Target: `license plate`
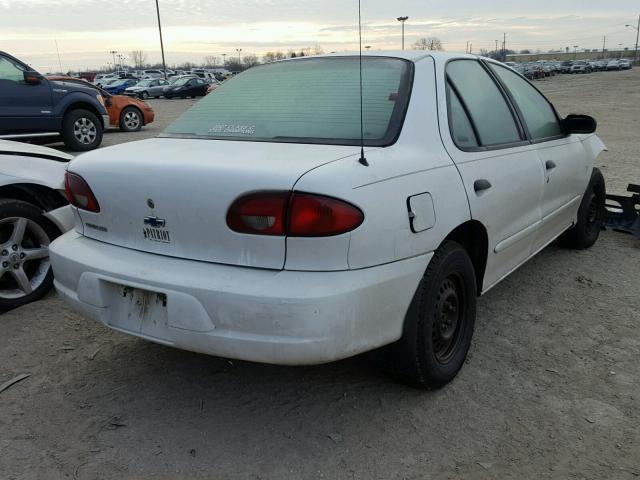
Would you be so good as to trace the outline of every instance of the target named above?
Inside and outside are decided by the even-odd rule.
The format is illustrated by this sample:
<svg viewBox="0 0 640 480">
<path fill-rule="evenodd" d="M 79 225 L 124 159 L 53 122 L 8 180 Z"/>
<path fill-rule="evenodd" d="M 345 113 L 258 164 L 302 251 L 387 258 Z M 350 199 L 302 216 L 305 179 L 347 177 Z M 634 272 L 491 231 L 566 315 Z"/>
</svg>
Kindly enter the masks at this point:
<svg viewBox="0 0 640 480">
<path fill-rule="evenodd" d="M 165 294 L 128 287 L 110 283 L 111 296 L 109 325 L 125 330 L 162 338 L 166 335 L 168 321 L 167 304 L 167 298 Z"/>
<path fill-rule="evenodd" d="M 143 232 L 144 238 L 153 241 L 163 243 L 171 243 L 170 232 L 166 229 L 150 227 L 144 227 Z"/>
</svg>

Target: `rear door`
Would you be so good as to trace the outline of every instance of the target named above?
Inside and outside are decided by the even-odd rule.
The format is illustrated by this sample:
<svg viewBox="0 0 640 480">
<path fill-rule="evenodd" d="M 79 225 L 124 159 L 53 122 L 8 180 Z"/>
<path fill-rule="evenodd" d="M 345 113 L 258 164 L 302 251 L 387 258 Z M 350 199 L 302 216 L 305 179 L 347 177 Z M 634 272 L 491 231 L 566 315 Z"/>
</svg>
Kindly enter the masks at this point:
<svg viewBox="0 0 640 480">
<path fill-rule="evenodd" d="M 534 241 L 534 250 L 541 249 L 572 224 L 581 198 L 583 185 L 580 165 L 585 155 L 585 151 L 578 137 L 565 135 L 560 125 L 559 118 L 555 110 L 548 100 L 528 81 L 510 70 L 492 62 L 489 66 L 508 93 L 522 120 L 528 136 L 535 147 L 544 181 L 543 193 L 540 206 L 542 223 Z"/>
<path fill-rule="evenodd" d="M 439 98 L 441 122 L 441 133 L 445 147 L 458 168 L 466 189 L 472 217 L 486 227 L 489 241 L 487 265 L 483 287 L 484 291 L 516 268 L 530 256 L 534 238 L 541 221 L 540 202 L 544 180 L 535 148 L 527 140 L 518 118 L 501 86 L 495 82 L 487 69 L 481 62 L 471 59 L 461 59 L 448 62 L 445 75 L 439 78 L 439 91 L 447 92 Z"/>
<path fill-rule="evenodd" d="M 12 133 L 41 132 L 55 130 L 53 123 L 52 100 L 51 88 L 49 83 L 45 78 L 37 85 L 25 84 L 24 77 L 25 66 L 7 57 L 0 55 L 0 134 Z"/>
</svg>

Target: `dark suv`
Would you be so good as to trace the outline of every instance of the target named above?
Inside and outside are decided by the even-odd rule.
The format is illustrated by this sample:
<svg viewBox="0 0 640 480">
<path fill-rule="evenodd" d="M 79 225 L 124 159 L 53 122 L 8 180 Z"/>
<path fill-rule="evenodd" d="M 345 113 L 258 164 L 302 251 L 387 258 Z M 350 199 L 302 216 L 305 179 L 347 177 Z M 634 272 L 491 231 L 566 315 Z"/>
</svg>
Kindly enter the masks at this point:
<svg viewBox="0 0 640 480">
<path fill-rule="evenodd" d="M 63 84 L 48 80 L 24 63 L 4 52 L 0 51 L 0 138 L 13 139 L 22 139 L 56 137 L 60 135 L 68 148 L 77 151 L 95 150 L 101 143 L 104 129 L 109 126 L 109 118 L 101 96 L 95 89 L 68 83 Z"/>
</svg>

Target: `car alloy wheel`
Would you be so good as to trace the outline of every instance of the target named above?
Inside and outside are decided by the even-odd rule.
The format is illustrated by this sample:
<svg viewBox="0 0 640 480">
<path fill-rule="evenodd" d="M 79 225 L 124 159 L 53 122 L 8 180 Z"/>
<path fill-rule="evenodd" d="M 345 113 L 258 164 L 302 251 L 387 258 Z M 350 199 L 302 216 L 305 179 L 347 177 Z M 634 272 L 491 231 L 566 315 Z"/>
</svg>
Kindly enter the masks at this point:
<svg viewBox="0 0 640 480">
<path fill-rule="evenodd" d="M 135 111 L 132 110 L 125 113 L 123 120 L 128 130 L 136 130 L 140 124 L 141 120 L 139 114 Z"/>
<path fill-rule="evenodd" d="M 31 294 L 45 282 L 50 267 L 49 252 L 48 248 L 50 240 L 48 235 L 42 227 L 33 220 L 22 217 L 10 217 L 0 220 L 0 299 L 12 300 L 19 299 Z"/>
<path fill-rule="evenodd" d="M 97 129 L 94 123 L 89 119 L 85 117 L 81 117 L 76 120 L 73 126 L 73 132 L 74 136 L 79 143 L 86 145 L 90 145 L 95 141 L 98 134 Z"/>
</svg>

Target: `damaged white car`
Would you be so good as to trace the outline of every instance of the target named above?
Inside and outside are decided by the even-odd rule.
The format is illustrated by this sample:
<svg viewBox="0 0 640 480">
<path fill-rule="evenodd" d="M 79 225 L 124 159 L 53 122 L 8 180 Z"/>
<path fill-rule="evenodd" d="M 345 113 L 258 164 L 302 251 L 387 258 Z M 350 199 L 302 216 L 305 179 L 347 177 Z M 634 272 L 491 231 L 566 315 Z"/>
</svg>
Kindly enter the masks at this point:
<svg viewBox="0 0 640 480">
<path fill-rule="evenodd" d="M 382 347 L 388 368 L 412 384 L 435 389 L 452 380 L 464 362 L 474 330 L 476 299 L 559 236 L 565 245 L 585 249 L 597 240 L 604 212 L 605 184 L 593 161 L 605 147 L 595 134 L 596 122 L 588 116 L 560 117 L 551 104 L 526 79 L 502 64 L 470 55 L 401 52 L 365 55 L 360 72 L 358 55 L 334 55 L 283 61 L 255 67 L 225 83 L 179 118 L 159 137 L 86 153 L 69 164 L 66 187 L 78 218 L 74 229 L 54 242 L 50 249 L 57 291 L 74 309 L 118 331 L 179 348 L 244 360 L 295 365 L 328 362 Z"/>
<path fill-rule="evenodd" d="M 47 293 L 52 287 L 53 275 L 50 265 L 48 247 L 51 241 L 73 227 L 73 214 L 64 194 L 64 176 L 66 165 L 73 157 L 53 149 L 22 143 L 0 140 L 0 311 L 12 309 L 38 299 Z"/>
</svg>

